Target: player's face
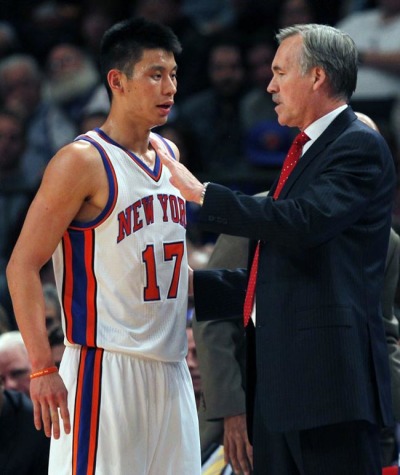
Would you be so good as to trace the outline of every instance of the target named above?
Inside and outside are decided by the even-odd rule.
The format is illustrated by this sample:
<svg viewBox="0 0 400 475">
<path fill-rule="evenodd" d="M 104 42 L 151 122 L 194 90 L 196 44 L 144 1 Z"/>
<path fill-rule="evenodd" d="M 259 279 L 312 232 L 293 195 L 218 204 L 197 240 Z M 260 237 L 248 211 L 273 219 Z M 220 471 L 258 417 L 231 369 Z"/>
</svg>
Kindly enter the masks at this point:
<svg viewBox="0 0 400 475">
<path fill-rule="evenodd" d="M 143 56 L 140 61 L 135 64 L 131 77 L 126 78 L 126 96 L 129 104 L 129 108 L 137 118 L 139 120 L 147 122 L 150 127 L 164 124 L 167 120 L 172 108 L 174 101 L 174 97 L 177 90 L 177 79 L 176 77 L 177 67 L 173 53 L 167 52 L 160 49 L 144 50 Z"/>
</svg>

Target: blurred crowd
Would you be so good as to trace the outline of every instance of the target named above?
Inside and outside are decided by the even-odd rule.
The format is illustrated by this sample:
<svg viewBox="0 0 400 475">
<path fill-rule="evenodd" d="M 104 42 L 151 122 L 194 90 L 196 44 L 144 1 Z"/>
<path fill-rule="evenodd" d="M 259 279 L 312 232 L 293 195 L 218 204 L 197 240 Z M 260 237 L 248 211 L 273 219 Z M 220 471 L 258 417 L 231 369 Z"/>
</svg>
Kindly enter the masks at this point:
<svg viewBox="0 0 400 475">
<path fill-rule="evenodd" d="M 316 22 L 337 26 L 350 33 L 359 47 L 361 60 L 358 85 L 354 98 L 354 109 L 367 114 L 374 119 L 390 145 L 397 164 L 400 136 L 400 45 L 392 39 L 400 37 L 400 0 L 345 0 L 334 2 L 318 2 L 314 0 L 218 0 L 199 2 L 191 0 L 82 1 L 72 0 L 2 0 L 0 7 L 0 301 L 9 316 L 10 326 L 14 327 L 11 305 L 4 276 L 4 270 L 30 202 L 40 182 L 44 168 L 56 151 L 81 133 L 101 125 L 109 110 L 109 101 L 99 74 L 98 51 L 102 33 L 114 23 L 129 16 L 143 16 L 171 26 L 183 44 L 183 52 L 178 59 L 178 92 L 169 122 L 157 131 L 178 144 L 183 162 L 204 181 L 216 181 L 248 193 L 256 193 L 267 190 L 278 173 L 293 136 L 293 130 L 279 125 L 270 96 L 265 89 L 271 77 L 270 65 L 276 48 L 273 38 L 277 29 L 291 24 Z M 188 236 L 193 266 L 202 266 L 206 261 L 215 238 L 199 231 L 196 225 L 196 206 L 188 205 Z M 50 266 L 43 271 L 44 283 L 52 279 Z M 395 226 L 400 214 L 400 207 L 395 205 L 394 214 Z"/>
<path fill-rule="evenodd" d="M 97 53 L 102 35 L 113 23 L 129 16 L 143 16 L 171 26 L 183 45 L 183 53 L 178 59 L 178 91 L 169 122 L 157 131 L 178 144 L 183 162 L 204 181 L 216 181 L 247 193 L 257 193 L 267 190 L 278 173 L 293 137 L 293 131 L 278 124 L 272 101 L 265 89 L 271 77 L 270 65 L 276 48 L 273 38 L 278 28 L 297 23 L 324 23 L 338 27 L 352 36 L 360 51 L 359 79 L 352 103 L 354 110 L 365 113 L 372 117 L 389 144 L 397 167 L 400 145 L 400 0 L 338 0 L 334 2 L 319 2 L 315 0 L 151 0 L 96 0 L 1 0 L 0 5 L 0 333 L 10 333 L 10 339 L 0 343 L 4 356 L 11 347 L 15 368 L 0 363 L 1 389 L 17 389 L 29 397 L 29 363 L 18 335 L 11 335 L 16 328 L 5 279 L 5 268 L 28 207 L 40 183 L 44 168 L 57 150 L 80 134 L 101 125 L 108 112 L 108 98 L 100 79 Z M 213 237 L 200 232 L 196 225 L 196 206 L 188 206 L 188 244 L 190 264 L 193 268 L 205 267 L 213 246 Z M 43 270 L 43 285 L 46 298 L 49 335 L 61 355 L 63 346 L 59 307 L 50 262 Z M 400 200 L 396 200 L 393 212 L 393 228 L 400 230 Z M 0 409 L 7 397 L 12 407 L 24 406 L 21 401 L 12 402 L 9 395 L 0 397 Z"/>
<path fill-rule="evenodd" d="M 97 53 L 102 35 L 109 26 L 127 16 L 144 16 L 171 26 L 183 44 L 183 52 L 178 59 L 178 92 L 169 122 L 157 131 L 178 144 L 183 161 L 204 181 L 216 181 L 248 193 L 257 193 L 268 189 L 278 172 L 293 137 L 293 131 L 277 122 L 274 106 L 266 89 L 271 76 L 270 66 L 276 47 L 272 38 L 277 29 L 291 24 L 316 22 L 334 25 L 351 34 L 360 50 L 359 78 L 353 106 L 373 118 L 390 145 L 397 165 L 400 136 L 400 46 L 393 38 L 400 38 L 400 0 L 344 0 L 336 2 L 318 2 L 314 0 L 292 0 L 264 2 L 260 0 L 227 0 L 196 2 L 192 0 L 81 1 L 73 0 L 2 0 L 0 7 L 0 301 L 8 315 L 10 327 L 15 327 L 4 274 L 4 270 L 32 197 L 40 183 L 44 168 L 58 149 L 81 133 L 101 125 L 109 110 L 109 100 L 100 79 Z M 188 237 L 192 263 L 195 267 L 205 265 L 215 237 L 200 232 L 196 225 L 196 206 L 188 205 Z M 52 281 L 50 264 L 43 272 L 43 282 Z M 396 201 L 394 212 L 394 227 L 399 220 L 400 208 Z"/>
</svg>

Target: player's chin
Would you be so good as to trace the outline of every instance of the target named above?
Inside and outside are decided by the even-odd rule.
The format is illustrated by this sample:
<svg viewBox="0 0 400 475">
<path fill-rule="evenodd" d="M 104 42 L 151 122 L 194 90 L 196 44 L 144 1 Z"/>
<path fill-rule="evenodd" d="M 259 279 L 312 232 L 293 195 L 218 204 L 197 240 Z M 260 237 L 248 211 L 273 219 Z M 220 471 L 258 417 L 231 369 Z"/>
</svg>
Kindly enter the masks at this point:
<svg viewBox="0 0 400 475">
<path fill-rule="evenodd" d="M 161 126 L 167 123 L 168 119 L 167 115 L 166 117 L 158 117 L 157 120 L 154 121 L 154 123 L 153 127 L 156 127 Z"/>
</svg>

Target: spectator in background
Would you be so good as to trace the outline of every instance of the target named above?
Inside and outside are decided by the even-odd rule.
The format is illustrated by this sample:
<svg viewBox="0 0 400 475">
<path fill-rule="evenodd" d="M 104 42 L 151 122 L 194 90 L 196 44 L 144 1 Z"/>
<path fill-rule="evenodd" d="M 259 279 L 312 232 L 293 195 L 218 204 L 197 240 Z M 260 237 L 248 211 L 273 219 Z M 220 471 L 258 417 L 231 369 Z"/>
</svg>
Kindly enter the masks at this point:
<svg viewBox="0 0 400 475">
<path fill-rule="evenodd" d="M 249 72 L 249 76 L 252 87 L 244 97 L 241 104 L 241 113 L 244 137 L 245 157 L 253 166 L 271 169 L 274 173 L 269 177 L 269 182 L 262 184 L 262 190 L 270 186 L 282 164 L 288 150 L 296 134 L 294 130 L 278 123 L 275 108 L 271 95 L 267 93 L 266 88 L 272 77 L 271 65 L 276 50 L 276 46 L 271 32 L 257 32 L 251 38 L 246 50 L 246 61 Z M 280 28 L 295 24 L 314 23 L 316 16 L 309 0 L 285 0 L 277 6 L 277 23 Z"/>
<path fill-rule="evenodd" d="M 199 29 L 195 22 L 190 17 L 186 15 L 183 9 L 183 0 L 138 0 L 135 5 L 131 13 L 135 16 L 140 16 L 169 26 L 175 33 L 181 42 L 183 49 L 178 61 L 178 80 L 179 86 L 175 101 L 178 104 L 193 94 L 207 87 L 208 83 L 207 75 L 204 67 L 207 57 L 207 48 L 208 44 L 206 39 Z"/>
<path fill-rule="evenodd" d="M 243 156 L 242 132 L 239 109 L 240 101 L 245 90 L 245 71 L 241 45 L 237 38 L 220 38 L 211 48 L 207 65 L 210 84 L 209 88 L 188 98 L 179 106 L 177 121 L 184 124 L 189 130 L 194 142 L 194 148 L 197 152 L 196 157 L 190 157 L 189 168 L 203 173 L 204 179 L 213 180 L 220 178 L 224 178 L 232 172 L 239 176 L 246 166 Z"/>
<path fill-rule="evenodd" d="M 245 51 L 245 62 L 248 73 L 247 77 L 250 89 L 244 96 L 241 102 L 241 119 L 243 126 L 246 130 L 250 129 L 257 123 L 264 120 L 273 120 L 277 122 L 275 110 L 275 106 L 271 98 L 270 94 L 267 93 L 266 88 L 272 77 L 271 65 L 275 54 L 276 48 L 274 41 L 269 33 L 255 33 L 248 41 Z"/>
<path fill-rule="evenodd" d="M 246 50 L 246 63 L 248 71 L 248 76 L 251 87 L 241 100 L 240 107 L 240 115 L 244 139 L 244 151 L 246 159 L 252 166 L 274 169 L 274 173 L 271 177 L 271 183 L 263 183 L 262 188 L 269 187 L 279 170 L 295 135 L 292 129 L 280 125 L 277 120 L 275 109 L 275 105 L 271 99 L 271 95 L 267 93 L 266 88 L 272 77 L 271 65 L 276 48 L 270 35 L 257 33 L 250 40 Z"/>
<path fill-rule="evenodd" d="M 22 159 L 22 167 L 29 178 L 32 185 L 37 186 L 41 178 L 44 169 L 50 159 L 58 149 L 74 138 L 76 131 L 75 127 L 60 110 L 50 101 L 44 98 L 42 91 L 42 75 L 38 64 L 34 57 L 24 54 L 14 54 L 0 61 L 0 99 L 4 107 L 11 110 L 17 114 L 25 121 L 26 135 L 26 146 L 24 155 Z"/>
<path fill-rule="evenodd" d="M 394 417 L 397 427 L 400 422 L 400 369 L 399 322 L 395 314 L 394 304 L 396 292 L 399 282 L 400 237 L 392 228 L 391 231 L 386 260 L 384 281 L 382 295 L 382 311 L 384 322 L 387 347 L 388 352 L 391 381 L 392 404 Z M 382 428 L 380 440 L 382 462 L 383 466 L 388 466 L 398 461 L 399 448 L 395 433 L 395 427 Z"/>
<path fill-rule="evenodd" d="M 197 0 L 182 0 L 183 10 L 186 15 L 193 21 L 203 34 L 210 35 L 220 32 L 230 26 L 234 18 L 234 11 L 231 0 L 203 0 L 200 2 Z"/>
<path fill-rule="evenodd" d="M 346 16 L 336 25 L 339 29 L 349 34 L 354 40 L 359 51 L 360 63 L 359 67 L 357 85 L 352 101 L 354 108 L 373 117 L 380 129 L 382 134 L 386 137 L 388 128 L 396 131 L 397 139 L 400 145 L 399 132 L 400 124 L 400 0 L 378 0 L 376 8 L 357 11 Z"/>
<path fill-rule="evenodd" d="M 115 19 L 113 13 L 104 5 L 98 4 L 97 2 L 91 4 L 82 12 L 80 26 L 80 43 L 85 51 L 95 62 L 99 70 L 100 67 L 99 62 L 100 45 L 101 39 L 105 31 L 113 24 Z"/>
<path fill-rule="evenodd" d="M 62 357 L 65 349 L 64 338 L 64 334 L 62 329 L 61 325 L 55 325 L 50 328 L 48 333 L 49 341 L 50 346 L 53 360 L 56 367 L 59 368 L 61 363 Z"/>
<path fill-rule="evenodd" d="M 264 0 L 230 0 L 232 11 L 233 9 L 233 19 L 225 29 L 224 29 L 219 33 L 234 33 L 240 36 L 244 39 L 250 35 L 252 35 L 256 32 L 267 31 L 273 31 L 276 26 L 276 11 L 281 0 L 270 0 L 267 2 Z"/>
<path fill-rule="evenodd" d="M 245 389 L 245 338 L 242 319 L 235 320 L 199 322 L 193 317 L 192 324 L 197 350 L 200 373 L 202 380 L 202 398 L 198 409 L 202 458 L 203 465 L 219 446 L 229 444 L 236 453 L 233 444 L 235 444 L 243 460 L 242 467 L 251 456 L 252 449 L 248 440 L 246 426 Z M 248 240 L 240 237 L 221 235 L 217 240 L 213 251 L 206 267 L 208 269 L 225 268 L 230 269 L 247 267 L 248 251 Z"/>
<path fill-rule="evenodd" d="M 193 330 L 190 321 L 187 325 L 186 330 L 188 347 L 188 351 L 186 357 L 187 364 L 191 375 L 193 386 L 196 402 L 197 407 L 199 407 L 200 398 L 201 394 L 201 380 L 200 376 L 198 360 L 197 355 L 196 345 L 193 334 Z"/>
<path fill-rule="evenodd" d="M 350 34 L 353 38 L 360 53 L 360 61 L 357 86 L 352 102 L 354 108 L 372 117 L 377 124 L 382 134 L 391 147 L 398 171 L 398 164 L 400 148 L 400 41 L 400 0 L 376 0 L 376 7 L 353 12 L 345 17 L 337 24 L 338 28 Z M 400 196 L 398 186 L 393 210 L 394 226 L 398 233 L 400 229 Z"/>
<path fill-rule="evenodd" d="M 0 21 L 0 59 L 10 55 L 16 52 L 19 46 L 19 42 L 17 34 L 15 29 L 11 23 L 3 21 Z"/>
<path fill-rule="evenodd" d="M 285 0 L 279 4 L 279 17 L 278 19 L 279 27 L 282 28 L 296 24 L 301 24 L 312 23 L 316 21 L 316 13 L 314 9 L 313 5 L 310 0 Z"/>
<path fill-rule="evenodd" d="M 79 127 L 79 133 L 83 134 L 90 130 L 94 129 L 101 126 L 105 121 L 107 117 L 108 113 L 102 109 L 98 109 L 100 110 L 85 111 L 81 117 Z"/>
<path fill-rule="evenodd" d="M 19 27 L 19 33 L 21 38 L 24 42 L 24 46 L 28 52 L 36 57 L 40 64 L 44 62 L 49 50 L 56 44 L 63 42 L 73 42 L 77 40 L 79 32 L 79 22 L 80 16 L 84 7 L 84 2 L 77 0 L 61 0 L 54 1 L 50 0 L 37 0 L 33 1 L 25 0 L 19 0 L 14 4 L 24 2 L 25 6 Z"/>
<path fill-rule="evenodd" d="M 33 403 L 26 394 L 5 388 L 3 377 L 0 374 L 0 469 L 2 475 L 47 475 L 48 471 L 48 461 L 50 440 L 44 435 L 43 431 L 37 431 L 32 423 L 33 413 Z"/>
<path fill-rule="evenodd" d="M 378 0 L 346 0 L 341 2 L 340 15 L 340 19 L 352 13 L 363 10 L 371 8 L 375 8 Z"/>
<path fill-rule="evenodd" d="M 2 259 L 6 259 L 9 255 L 9 247 L 14 245 L 10 240 L 14 230 L 18 223 L 22 213 L 26 210 L 27 206 L 30 202 L 34 190 L 29 184 L 28 174 L 22 169 L 22 159 L 26 146 L 26 138 L 23 120 L 14 112 L 4 109 L 0 109 L 0 215 L 1 222 L 0 229 L 0 255 Z"/>
<path fill-rule="evenodd" d="M 104 85 L 100 82 L 100 75 L 95 63 L 91 57 L 80 47 L 70 44 L 60 44 L 53 47 L 49 52 L 46 63 L 46 77 L 44 83 L 45 93 L 47 97 L 57 105 L 74 125 L 77 128 L 84 114 L 93 109 L 92 107 L 99 108 L 99 102 L 107 112 L 109 108 L 109 102 Z M 92 105 L 96 102 L 95 106 Z"/>
<path fill-rule="evenodd" d="M 59 327 L 61 324 L 61 308 L 57 291 L 57 289 L 54 283 L 44 283 L 43 286 L 43 291 L 45 304 L 45 308 L 46 328 L 50 331 L 54 327 Z"/>
<path fill-rule="evenodd" d="M 29 361 L 28 354 L 22 337 L 19 331 L 12 331 L 0 334 L 0 375 L 2 378 L 6 389 L 11 390 L 20 391 L 29 396 L 30 380 L 31 365 Z"/>
<path fill-rule="evenodd" d="M 11 331 L 11 328 L 10 319 L 8 314 L 4 307 L 0 303 L 0 335 L 9 331 Z"/>
<path fill-rule="evenodd" d="M 26 138 L 23 120 L 15 112 L 0 108 L 0 301 L 4 306 L 8 314 L 12 316 L 12 308 L 5 277 L 5 268 L 18 235 L 27 209 L 33 197 L 34 189 L 30 182 L 30 178 L 26 170 L 22 169 L 23 160 L 26 149 Z"/>
</svg>

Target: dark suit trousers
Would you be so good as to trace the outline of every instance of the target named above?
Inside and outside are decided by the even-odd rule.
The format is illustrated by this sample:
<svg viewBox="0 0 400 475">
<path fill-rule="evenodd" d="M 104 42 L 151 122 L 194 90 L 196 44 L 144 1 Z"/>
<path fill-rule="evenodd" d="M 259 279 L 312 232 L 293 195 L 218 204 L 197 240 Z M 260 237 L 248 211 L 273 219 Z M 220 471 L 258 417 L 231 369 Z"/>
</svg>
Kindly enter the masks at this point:
<svg viewBox="0 0 400 475">
<path fill-rule="evenodd" d="M 364 421 L 355 421 L 296 432 L 278 433 L 269 431 L 262 423 L 256 401 L 254 416 L 253 436 L 254 450 L 254 475 L 381 475 L 381 465 L 379 439 L 380 431 L 378 427 Z"/>
</svg>

